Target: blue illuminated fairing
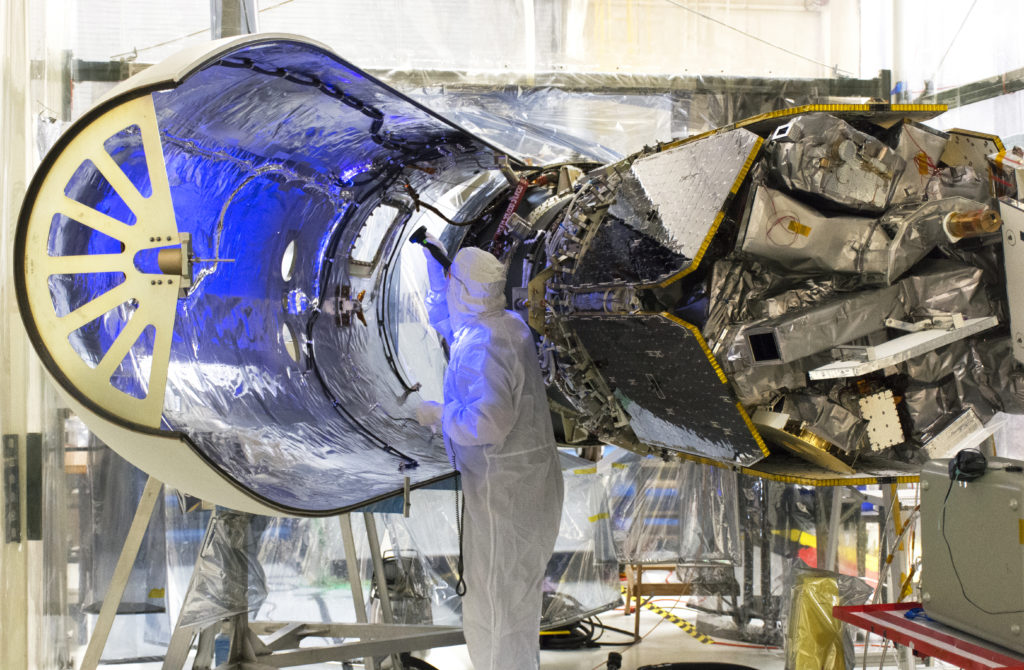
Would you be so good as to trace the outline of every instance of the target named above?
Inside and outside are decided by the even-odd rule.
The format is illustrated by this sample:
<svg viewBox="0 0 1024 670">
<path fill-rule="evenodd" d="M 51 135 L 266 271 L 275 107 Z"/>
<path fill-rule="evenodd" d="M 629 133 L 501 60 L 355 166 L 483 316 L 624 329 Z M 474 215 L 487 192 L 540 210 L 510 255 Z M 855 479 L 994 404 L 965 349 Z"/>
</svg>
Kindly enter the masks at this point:
<svg viewBox="0 0 1024 670">
<path fill-rule="evenodd" d="M 325 513 L 396 491 L 408 475 L 414 485 L 451 473 L 442 447 L 412 420 L 419 397 L 412 387 L 439 388 L 444 354 L 427 328 L 407 330 L 402 345 L 419 345 L 415 370 L 397 360 L 397 323 L 422 320 L 416 297 L 397 290 L 405 262 L 397 262 L 406 229 L 416 218 L 398 186 L 407 181 L 429 202 L 493 164 L 488 146 L 325 51 L 306 42 L 279 40 L 245 45 L 202 65 L 170 89 L 153 94 L 178 231 L 192 235 L 193 286 L 177 307 L 163 417 L 163 428 L 182 432 L 205 458 L 253 494 L 284 510 Z M 132 214 L 96 169 L 84 164 L 66 188 L 68 196 L 129 224 Z M 56 311 L 66 313 L 124 280 L 118 273 L 54 276 L 49 282 Z M 73 346 L 87 360 L 99 360 L 134 311 L 127 302 L 71 335 Z M 66 218 L 53 223 L 50 254 L 119 253 L 119 243 Z M 130 127 L 107 140 L 106 149 L 141 191 L 149 185 L 139 131 Z M 145 395 L 152 335 L 144 335 L 110 382 L 128 394 Z M 282 272 L 282 256 L 293 241 L 294 268 L 287 281 Z M 358 237 L 364 221 L 378 210 L 365 234 L 379 238 L 376 247 Z M 349 251 L 359 245 L 358 264 L 349 264 Z M 155 258 L 139 258 L 135 262 L 153 265 Z"/>
</svg>

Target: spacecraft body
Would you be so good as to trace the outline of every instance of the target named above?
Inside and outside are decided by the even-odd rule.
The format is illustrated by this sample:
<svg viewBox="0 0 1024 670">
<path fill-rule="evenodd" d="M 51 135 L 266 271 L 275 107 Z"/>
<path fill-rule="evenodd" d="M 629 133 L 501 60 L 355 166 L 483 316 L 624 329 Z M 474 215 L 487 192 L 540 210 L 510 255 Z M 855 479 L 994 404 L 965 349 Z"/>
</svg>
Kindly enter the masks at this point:
<svg viewBox="0 0 1024 670">
<path fill-rule="evenodd" d="M 616 444 L 639 444 L 744 465 L 756 463 L 780 448 L 835 473 L 854 474 L 854 463 L 919 463 L 997 411 L 1020 412 L 1006 321 L 1008 310 L 1001 255 L 1000 210 L 1015 206 L 1013 180 L 994 177 L 1008 163 L 999 138 L 966 132 L 940 133 L 915 121 L 936 111 L 922 106 L 863 105 L 785 110 L 643 152 L 589 173 L 556 229 L 548 231 L 546 258 L 554 271 L 547 283 L 546 315 L 531 322 L 551 340 L 554 390 L 576 413 L 565 413 L 578 429 Z M 959 419 L 955 430 L 937 443 L 932 441 Z"/>
<path fill-rule="evenodd" d="M 222 41 L 154 66 L 119 86 L 57 141 L 30 185 L 16 233 L 15 282 L 24 323 L 50 374 L 93 431 L 143 470 L 204 499 L 257 513 L 331 514 L 451 475 L 439 438 L 415 424 L 415 409 L 422 399 L 439 400 L 446 351 L 424 313 L 425 260 L 408 237 L 424 225 L 452 251 L 470 244 L 490 249 L 509 266 L 508 300 L 533 326 L 561 443 L 578 446 L 612 443 L 643 453 L 674 453 L 736 468 L 807 462 L 828 473 L 854 473 L 865 463 L 905 468 L 999 410 L 1018 411 L 1000 219 L 1018 212 L 1015 159 L 996 138 L 965 132 L 940 133 L 920 124 L 942 108 L 875 104 L 807 107 L 781 111 L 642 151 L 616 162 L 534 165 L 498 136 L 471 132 L 374 79 L 317 44 L 294 36 L 260 35 Z"/>
</svg>

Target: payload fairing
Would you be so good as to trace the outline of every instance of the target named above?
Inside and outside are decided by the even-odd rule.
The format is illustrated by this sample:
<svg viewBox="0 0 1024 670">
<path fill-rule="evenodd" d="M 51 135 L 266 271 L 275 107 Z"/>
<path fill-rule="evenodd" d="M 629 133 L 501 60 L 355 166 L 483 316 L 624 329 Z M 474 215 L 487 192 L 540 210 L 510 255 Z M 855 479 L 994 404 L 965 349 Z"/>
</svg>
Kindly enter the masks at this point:
<svg viewBox="0 0 1024 670">
<path fill-rule="evenodd" d="M 67 131 L 43 162 L 26 196 L 16 238 L 16 283 L 23 320 L 48 370 L 93 431 L 136 465 L 180 489 L 228 506 L 261 513 L 331 514 L 451 475 L 440 440 L 415 424 L 420 398 L 439 399 L 446 352 L 422 312 L 425 264 L 408 236 L 423 224 L 453 251 L 469 244 L 489 249 L 509 265 L 508 303 L 533 325 L 561 442 L 568 445 L 616 444 L 646 453 L 679 454 L 737 468 L 784 473 L 809 460 L 824 478 L 859 472 L 912 473 L 925 454 L 1000 410 L 1021 412 L 1007 326 L 1012 310 L 1004 288 L 999 206 L 1009 221 L 1018 210 L 1015 166 L 997 138 L 966 132 L 941 133 L 921 124 L 942 108 L 913 105 L 818 105 L 781 111 L 642 151 L 612 164 L 533 165 L 416 103 L 309 40 L 279 34 L 228 39 L 161 63 L 123 83 Z"/>
</svg>

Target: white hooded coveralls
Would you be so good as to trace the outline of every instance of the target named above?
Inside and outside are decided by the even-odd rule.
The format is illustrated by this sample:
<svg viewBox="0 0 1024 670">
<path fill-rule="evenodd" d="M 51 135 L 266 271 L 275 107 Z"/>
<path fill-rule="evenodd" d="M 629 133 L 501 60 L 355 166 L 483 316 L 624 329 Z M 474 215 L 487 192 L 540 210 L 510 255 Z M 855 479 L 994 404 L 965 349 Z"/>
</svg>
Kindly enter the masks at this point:
<svg viewBox="0 0 1024 670">
<path fill-rule="evenodd" d="M 539 663 L 539 626 L 542 601 L 541 584 L 558 534 L 563 498 L 563 481 L 554 440 L 546 394 L 531 333 L 519 316 L 504 309 L 504 267 L 493 255 L 473 247 L 457 252 L 446 283 L 441 265 L 427 253 L 431 289 L 426 299 L 431 324 L 450 342 L 450 357 L 443 384 L 444 402 L 441 424 L 447 450 L 462 478 L 465 503 L 464 548 L 466 593 L 463 599 L 463 627 L 474 670 L 535 670 Z"/>
</svg>

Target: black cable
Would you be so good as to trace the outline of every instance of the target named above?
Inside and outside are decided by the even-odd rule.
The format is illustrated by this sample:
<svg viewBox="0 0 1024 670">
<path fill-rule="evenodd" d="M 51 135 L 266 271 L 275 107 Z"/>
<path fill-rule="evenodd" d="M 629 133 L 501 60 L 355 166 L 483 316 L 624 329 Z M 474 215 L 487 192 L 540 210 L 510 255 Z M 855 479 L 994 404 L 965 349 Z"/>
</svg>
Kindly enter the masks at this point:
<svg viewBox="0 0 1024 670">
<path fill-rule="evenodd" d="M 460 495 L 461 487 L 461 474 L 458 474 L 459 479 L 456 484 L 455 494 L 456 510 L 456 521 L 458 537 L 459 551 L 457 562 L 457 566 L 458 580 L 456 584 L 455 591 L 458 596 L 464 596 L 467 591 L 464 575 L 464 564 L 463 535 L 465 502 L 464 495 Z"/>
<path fill-rule="evenodd" d="M 640 637 L 629 631 L 606 625 L 597 616 L 585 618 L 570 624 L 566 627 L 542 632 L 541 638 L 541 648 L 547 650 L 573 650 L 606 646 L 619 647 L 629 647 L 639 642 Z M 613 642 L 600 642 L 601 637 L 609 631 L 629 636 L 629 641 Z"/>
<path fill-rule="evenodd" d="M 307 345 L 306 351 L 309 368 L 319 382 L 327 398 L 338 413 L 348 419 L 355 428 L 359 432 L 378 448 L 402 460 L 402 467 L 415 468 L 419 462 L 396 449 L 371 430 L 365 427 L 335 396 L 316 361 L 314 342 L 314 328 L 321 313 L 318 309 L 313 312 L 306 325 Z M 338 245 L 347 227 L 340 224 L 329 241 L 324 256 L 328 261 L 321 268 L 319 304 L 324 304 L 332 268 Z M 379 190 L 399 173 L 401 167 L 396 167 L 390 172 L 379 173 L 382 183 L 362 196 L 362 202 Z"/>
<path fill-rule="evenodd" d="M 540 639 L 540 647 L 545 650 L 562 651 L 579 649 L 597 646 L 594 640 L 593 624 L 584 619 L 573 623 L 566 627 L 542 632 Z"/>
<path fill-rule="evenodd" d="M 946 534 L 945 527 L 947 503 L 954 481 L 967 481 L 967 479 L 955 476 L 951 476 L 949 485 L 943 501 L 940 527 L 942 536 L 946 544 L 951 566 L 956 577 L 961 591 L 966 601 L 982 612 L 992 615 L 1013 614 L 1024 613 L 1024 609 L 1010 610 L 989 610 L 979 605 L 967 595 L 962 579 L 957 569 L 950 543 Z M 950 465 L 960 460 L 960 454 L 958 454 L 956 459 Z M 954 474 L 963 474 L 960 470 L 956 469 Z"/>
<path fill-rule="evenodd" d="M 630 637 L 632 641 L 626 642 L 604 642 L 598 643 L 602 646 L 630 646 L 640 640 L 640 637 L 630 631 L 610 626 L 605 624 L 598 618 L 594 616 L 594 620 L 597 626 L 601 628 L 601 632 L 595 640 L 599 640 L 605 631 L 610 631 L 626 635 Z"/>
<path fill-rule="evenodd" d="M 420 199 L 417 191 L 408 182 L 404 182 L 404 187 L 413 201 L 416 211 L 422 207 L 442 219 L 447 224 L 459 227 L 463 227 L 472 226 L 485 220 L 487 212 L 486 210 L 476 217 L 468 221 L 462 222 L 457 222 L 449 218 L 434 206 Z"/>
<path fill-rule="evenodd" d="M 402 652 L 399 656 L 403 668 L 407 670 L 438 670 L 435 666 L 424 660 L 413 656 L 408 652 Z"/>
</svg>

